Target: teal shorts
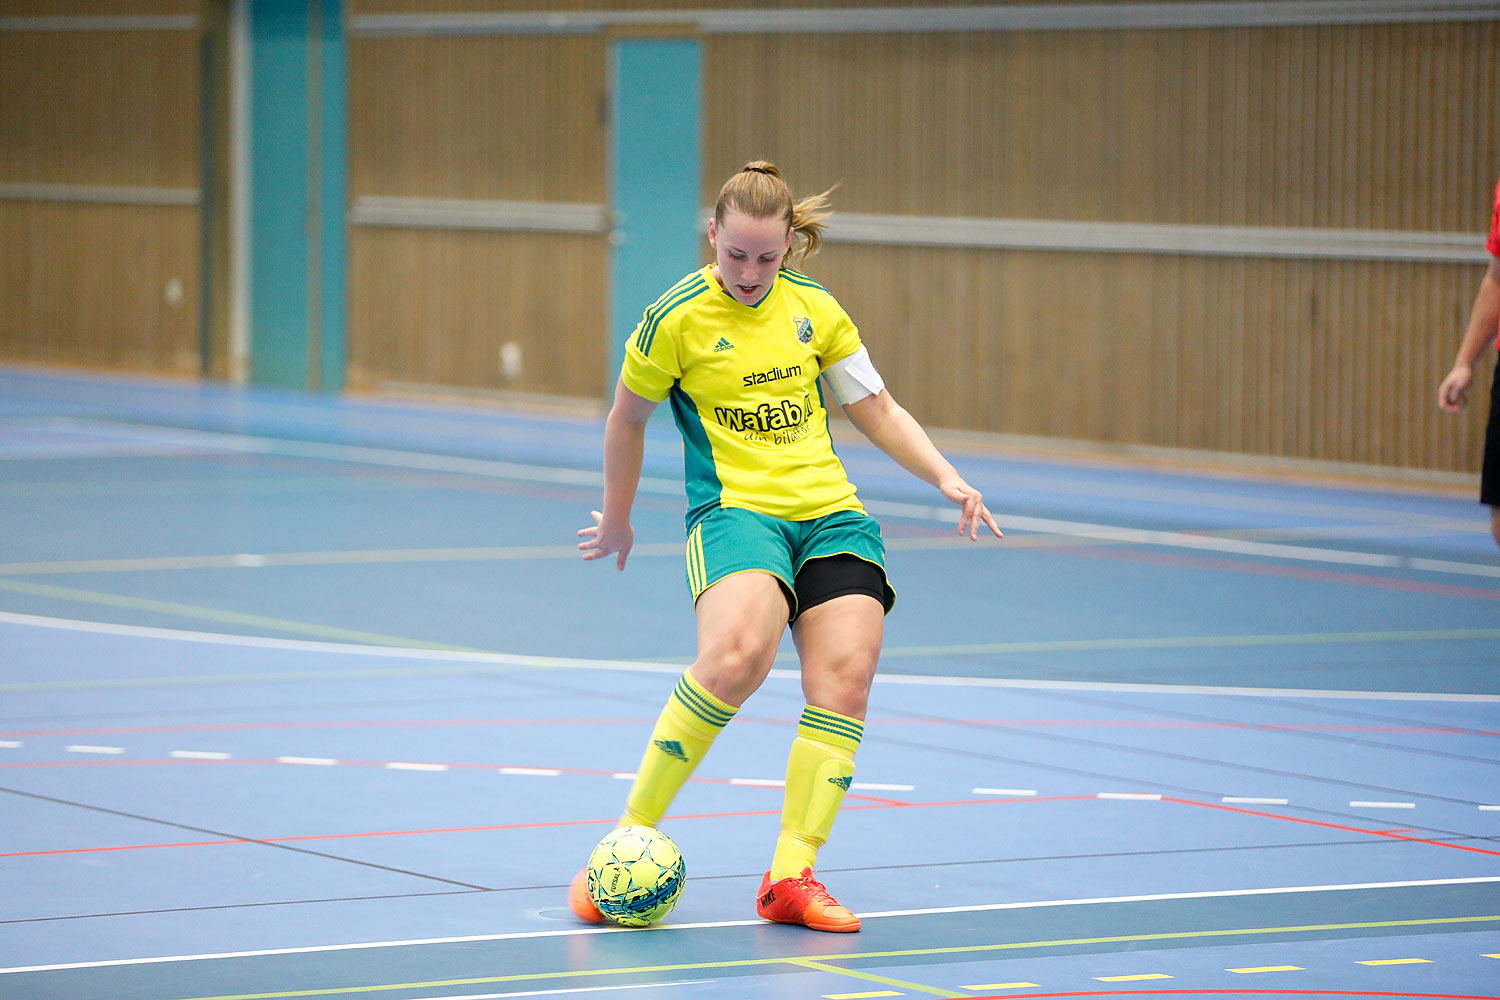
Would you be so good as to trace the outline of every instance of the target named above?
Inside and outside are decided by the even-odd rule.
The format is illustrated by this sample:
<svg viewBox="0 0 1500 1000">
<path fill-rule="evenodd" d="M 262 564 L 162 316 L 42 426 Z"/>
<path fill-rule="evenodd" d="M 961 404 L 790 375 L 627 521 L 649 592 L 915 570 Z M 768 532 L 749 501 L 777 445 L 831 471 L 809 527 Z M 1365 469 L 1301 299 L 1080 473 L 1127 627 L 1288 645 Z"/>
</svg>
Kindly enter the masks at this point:
<svg viewBox="0 0 1500 1000">
<path fill-rule="evenodd" d="M 751 571 L 767 572 L 778 580 L 787 598 L 793 620 L 799 612 L 795 583 L 799 572 L 807 561 L 846 553 L 874 566 L 880 573 L 884 609 L 888 613 L 895 603 L 895 593 L 886 580 L 884 562 L 885 548 L 877 521 L 861 511 L 840 511 L 807 521 L 789 521 L 741 508 L 720 507 L 711 511 L 690 530 L 687 545 L 686 580 L 695 602 L 710 586 L 730 575 Z"/>
</svg>

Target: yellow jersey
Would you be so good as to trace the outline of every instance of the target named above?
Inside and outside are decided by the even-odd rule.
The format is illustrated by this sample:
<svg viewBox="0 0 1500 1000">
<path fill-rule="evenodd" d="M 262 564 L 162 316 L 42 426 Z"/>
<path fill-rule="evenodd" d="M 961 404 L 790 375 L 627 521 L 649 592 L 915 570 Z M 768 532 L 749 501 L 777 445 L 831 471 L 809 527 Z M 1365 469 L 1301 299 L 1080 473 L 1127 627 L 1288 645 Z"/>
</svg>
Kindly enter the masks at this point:
<svg viewBox="0 0 1500 1000">
<path fill-rule="evenodd" d="M 683 440 L 689 528 L 718 506 L 742 508 L 787 520 L 802 521 L 845 510 L 864 510 L 832 445 L 819 377 L 827 367 L 855 353 L 860 347 L 859 331 L 829 291 L 799 272 L 782 268 L 766 295 L 753 306 L 740 303 L 717 283 L 710 265 L 683 278 L 649 307 L 628 343 L 620 377 L 628 390 L 658 403 L 668 399 Z"/>
</svg>

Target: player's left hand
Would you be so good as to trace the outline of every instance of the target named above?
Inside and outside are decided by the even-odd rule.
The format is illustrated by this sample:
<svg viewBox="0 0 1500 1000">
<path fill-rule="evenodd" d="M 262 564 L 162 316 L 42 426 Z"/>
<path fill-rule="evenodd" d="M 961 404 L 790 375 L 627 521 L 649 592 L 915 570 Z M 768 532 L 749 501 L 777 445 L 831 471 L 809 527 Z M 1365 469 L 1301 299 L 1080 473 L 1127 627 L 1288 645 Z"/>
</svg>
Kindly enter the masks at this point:
<svg viewBox="0 0 1500 1000">
<path fill-rule="evenodd" d="M 590 561 L 616 554 L 617 569 L 623 571 L 634 540 L 633 527 L 627 522 L 622 525 L 607 523 L 604 514 L 599 511 L 590 511 L 595 525 L 578 530 L 577 535 L 582 539 L 577 546 L 584 560 Z"/>
<path fill-rule="evenodd" d="M 946 497 L 961 507 L 958 529 L 960 535 L 967 533 L 971 540 L 977 540 L 979 527 L 982 522 L 998 539 L 1004 537 L 983 501 L 982 494 L 961 479 L 941 483 L 939 487 Z"/>
</svg>

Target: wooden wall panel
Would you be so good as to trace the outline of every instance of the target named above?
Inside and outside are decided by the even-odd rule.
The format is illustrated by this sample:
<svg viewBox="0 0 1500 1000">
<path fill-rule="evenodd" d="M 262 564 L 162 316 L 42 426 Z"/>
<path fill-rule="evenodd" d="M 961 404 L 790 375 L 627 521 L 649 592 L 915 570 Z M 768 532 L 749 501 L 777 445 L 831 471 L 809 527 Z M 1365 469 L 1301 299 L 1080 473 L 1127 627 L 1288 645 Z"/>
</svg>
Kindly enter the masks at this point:
<svg viewBox="0 0 1500 1000">
<path fill-rule="evenodd" d="M 198 362 L 198 216 L 193 207 L 126 206 L 0 201 L 0 230 L 8 251 L 0 256 L 0 359 L 148 372 L 195 374 Z M 168 285 L 176 281 L 181 297 L 169 296 Z"/>
<path fill-rule="evenodd" d="M 200 0 L 5 0 L 0 14 L 11 17 L 63 16 L 71 17 L 162 15 L 195 15 L 199 13 Z"/>
<path fill-rule="evenodd" d="M 805 190 L 842 181 L 841 204 L 848 212 L 1322 228 L 1474 231 L 1486 216 L 1498 152 L 1494 124 L 1500 117 L 1500 22 L 1339 27 L 794 36 L 714 36 L 707 39 L 704 197 L 710 199 L 728 172 L 758 155 L 777 160 Z M 755 78 L 779 81 L 775 88 L 746 87 Z"/>
<path fill-rule="evenodd" d="M 626 4 L 617 0 L 351 0 L 351 12 L 355 14 L 484 12 L 527 13 L 539 11 L 690 10 L 715 9 L 743 9 L 748 5 L 742 0 L 634 0 Z M 955 7 L 992 5 L 996 0 L 756 0 L 755 8 L 774 8 L 903 7 Z M 1077 0 L 1039 0 L 1043 3 L 1068 4 Z M 1169 2 L 1193 2 L 1193 0 L 1169 0 Z"/>
<path fill-rule="evenodd" d="M 807 270 L 839 296 L 852 315 L 894 394 L 929 425 L 1120 444 L 1136 444 L 1458 471 L 1477 468 L 1481 442 L 1473 421 L 1457 421 L 1436 410 L 1436 386 L 1447 370 L 1481 270 L 1462 265 L 898 248 L 833 244 L 808 263 Z"/>
<path fill-rule="evenodd" d="M 703 202 L 711 205 L 724 178 L 750 157 L 773 158 L 801 194 L 839 181 L 834 207 L 850 212 L 1111 222 L 1476 233 L 1486 225 L 1500 155 L 1494 125 L 1500 115 L 1500 25 L 1489 23 L 1044 33 L 709 37 Z M 1480 444 L 1475 422 L 1441 416 L 1432 399 L 1456 346 L 1482 266 L 1192 256 L 924 249 L 833 244 L 808 269 L 841 293 L 857 318 L 879 318 L 882 330 L 866 330 L 907 403 L 934 426 L 1450 470 L 1476 469 Z M 771 90 L 736 84 L 759 75 L 785 83 Z"/>
<path fill-rule="evenodd" d="M 523 391 L 571 397 L 599 398 L 606 383 L 604 340 L 606 248 L 603 239 L 589 236 L 361 227 L 353 231 L 350 249 L 351 307 L 348 379 L 354 388 L 377 388 L 388 383 Z M 504 378 L 498 361 L 502 344 L 513 341 L 521 348 L 522 367 L 518 378 Z"/>
<path fill-rule="evenodd" d="M 605 43 L 601 37 L 436 37 L 352 38 L 350 48 L 350 195 L 390 195 L 505 200 L 600 203 L 605 199 L 604 147 Z"/>
<path fill-rule="evenodd" d="M 192 188 L 198 184 L 198 35 L 192 31 L 0 31 L 0 176 L 0 182 Z"/>
<path fill-rule="evenodd" d="M 606 200 L 604 107 L 606 50 L 602 37 L 430 37 L 356 38 L 351 41 L 351 195 L 602 204 Z M 348 344 L 350 385 L 368 388 L 401 383 L 599 397 L 605 387 L 607 250 L 605 236 L 355 227 L 351 231 Z M 502 375 L 497 355 L 506 341 L 522 347 L 522 369 L 515 378 Z"/>
<path fill-rule="evenodd" d="M 198 216 L 195 208 L 52 201 L 0 200 L 7 250 L 0 258 L 0 358 L 159 372 L 196 372 L 198 349 Z M 0 183 L 95 187 L 196 189 L 198 182 L 198 35 L 192 31 L 79 31 L 0 31 Z M 61 11 L 30 3 L 15 14 L 182 13 L 181 4 L 134 5 L 99 1 Z M 169 281 L 182 289 L 175 306 L 166 300 Z"/>
</svg>

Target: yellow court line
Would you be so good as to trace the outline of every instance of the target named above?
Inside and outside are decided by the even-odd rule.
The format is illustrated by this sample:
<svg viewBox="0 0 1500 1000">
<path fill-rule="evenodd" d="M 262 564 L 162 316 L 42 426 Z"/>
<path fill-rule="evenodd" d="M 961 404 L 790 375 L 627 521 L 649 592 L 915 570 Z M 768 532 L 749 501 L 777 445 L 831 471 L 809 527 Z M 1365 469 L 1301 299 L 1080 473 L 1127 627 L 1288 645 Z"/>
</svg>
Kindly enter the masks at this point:
<svg viewBox="0 0 1500 1000">
<path fill-rule="evenodd" d="M 1251 967 L 1228 969 L 1226 971 L 1238 974 L 1250 974 L 1289 971 L 1306 971 L 1301 967 L 1285 965 L 1281 966 Z"/>
<path fill-rule="evenodd" d="M 475 562 L 515 560 L 552 560 L 575 561 L 582 558 L 575 544 L 445 548 L 363 549 L 223 554 L 186 556 L 161 556 L 84 560 L 62 560 L 0 563 L 0 576 L 171 571 L 207 569 L 259 569 L 270 568 L 422 563 Z M 632 548 L 630 555 L 681 556 L 683 546 L 679 543 L 641 543 Z"/>
<path fill-rule="evenodd" d="M 813 956 L 822 960 L 904 957 L 1088 945 L 1159 941 L 1279 933 L 1293 933 L 1417 926 L 1457 923 L 1500 922 L 1500 915 L 1478 916 L 1353 923 L 1175 932 L 1050 941 L 1022 942 L 923 949 L 909 949 L 846 955 Z M 220 998 L 204 998 L 204 1000 L 220 1000 Z"/>
<path fill-rule="evenodd" d="M 1405 958 L 1401 959 L 1367 960 L 1355 963 L 1370 966 L 1402 965 L 1409 964 L 1431 964 L 1431 960 L 1419 958 Z"/>
<path fill-rule="evenodd" d="M 893 647 L 881 651 L 882 658 L 1064 652 L 1260 647 L 1266 646 L 1485 640 L 1500 639 L 1500 628 L 1457 628 L 1451 629 L 1372 630 L 1343 632 L 1104 638 L 1098 639 L 1068 639 L 972 644 Z"/>
<path fill-rule="evenodd" d="M 400 637 L 227 611 L 184 604 L 5 579 L 0 579 L 0 590 L 61 599 L 97 605 L 164 613 L 192 619 L 276 629 L 326 639 L 383 646 L 452 652 L 481 653 L 485 651 L 464 647 L 430 643 Z"/>
<path fill-rule="evenodd" d="M 905 990 L 912 990 L 942 997 L 953 997 L 952 989 L 941 989 L 884 977 L 854 969 L 847 969 L 825 964 L 812 959 L 786 959 L 787 963 L 818 971 L 826 972 L 865 980 L 883 985 L 899 987 Z M 848 996 L 899 996 L 903 993 L 868 993 L 866 994 L 853 994 Z"/>
<path fill-rule="evenodd" d="M 474 653 L 488 653 L 480 649 L 432 643 L 400 637 L 217 610 L 190 605 L 7 579 L 11 575 L 63 572 L 139 571 L 155 569 L 194 569 L 244 567 L 245 555 L 40 563 L 0 563 L 0 589 L 91 604 L 167 613 L 191 619 L 282 629 L 293 633 L 348 642 L 416 649 Z M 972 656 L 1057 652 L 1115 652 L 1129 650 L 1191 649 L 1401 642 L 1469 641 L 1500 639 L 1500 628 L 1453 628 L 1332 632 L 1041 640 L 992 643 L 885 647 L 880 654 L 884 659 L 944 656 Z M 304 566 L 378 562 L 440 561 L 445 553 L 459 553 L 466 559 L 536 558 L 555 551 L 572 559 L 579 558 L 574 546 L 450 549 L 255 554 L 258 566 Z M 682 554 L 682 544 L 635 545 L 631 554 Z M 793 662 L 795 653 L 779 653 L 776 662 Z"/>
<path fill-rule="evenodd" d="M 966 990 L 977 991 L 985 991 L 999 989 L 1040 988 L 1038 984 L 1027 982 L 1014 982 L 1010 983 L 976 984 L 960 987 Z"/>
<path fill-rule="evenodd" d="M 370 654 L 410 658 L 432 656 L 480 666 L 435 670 L 431 667 L 361 673 L 339 672 L 339 677 L 445 675 L 473 669 L 571 668 L 670 672 L 689 662 L 689 658 L 671 657 L 625 660 L 606 660 L 510 654 L 187 605 L 6 579 L 0 574 L 0 589 L 101 605 L 161 612 L 196 619 L 251 625 L 319 637 L 315 639 L 258 636 L 105 623 L 0 612 L 0 621 L 158 638 L 239 645 L 310 644 L 311 649 L 332 639 L 330 652 Z M 1004 653 L 1289 644 L 1456 640 L 1500 638 L 1500 629 L 1437 630 L 1072 640 L 941 646 L 885 647 L 882 657 L 986 655 Z M 264 682 L 327 679 L 318 673 L 240 675 L 233 677 L 154 677 L 0 684 L 0 693 L 97 688 Z M 1392 692 L 1335 691 L 1160 685 L 1085 684 L 1081 682 L 1034 682 L 1044 685 L 1059 683 L 1101 689 L 1129 688 L 1200 693 L 1279 693 L 1297 696 L 1389 698 Z M 985 683 L 977 678 L 885 674 L 885 683 Z M 1409 695 L 1447 700 L 1497 700 L 1496 695 Z M 1033 682 L 1000 680 L 1001 685 L 1031 687 Z M 773 677 L 796 677 L 794 670 L 772 670 Z M 778 654 L 777 663 L 794 658 L 794 654 Z M 1479 805 L 1480 809 L 1500 810 L 1500 805 Z"/>
<path fill-rule="evenodd" d="M 1015 950 L 1266 934 L 1463 924 L 1483 922 L 1500 923 L 1500 914 L 1492 915 L 1374 922 L 1230 929 L 1070 939 L 873 952 L 863 952 L 810 956 L 803 958 L 765 958 L 604 969 L 578 970 L 450 980 L 199 997 L 183 1000 L 285 1000 L 289 998 L 375 993 L 407 989 L 426 989 L 603 976 L 617 976 L 837 961 L 950 954 L 954 955 Z M 853 970 L 834 970 L 848 973 Z"/>
<path fill-rule="evenodd" d="M 1125 982 L 1170 979 L 1175 977 L 1165 974 L 1137 974 L 1133 975 L 1110 976 L 1094 977 L 1097 981 L 1104 982 Z"/>
</svg>

